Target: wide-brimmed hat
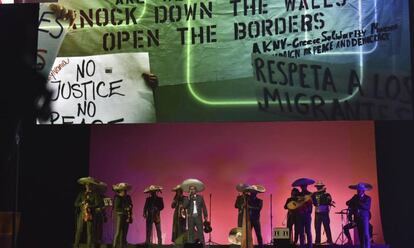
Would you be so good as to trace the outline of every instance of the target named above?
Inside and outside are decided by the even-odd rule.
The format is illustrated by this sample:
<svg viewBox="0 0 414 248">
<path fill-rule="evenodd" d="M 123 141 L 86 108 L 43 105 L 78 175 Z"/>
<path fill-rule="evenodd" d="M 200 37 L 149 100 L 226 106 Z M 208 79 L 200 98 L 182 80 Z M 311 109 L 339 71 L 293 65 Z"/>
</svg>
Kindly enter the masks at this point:
<svg viewBox="0 0 414 248">
<path fill-rule="evenodd" d="M 197 192 L 202 192 L 205 188 L 204 183 L 197 179 L 187 179 L 182 182 L 181 186 L 184 192 L 189 192 L 189 188 L 192 186 L 194 186 Z"/>
<path fill-rule="evenodd" d="M 266 190 L 264 186 L 260 185 L 251 185 L 247 190 L 250 192 L 262 193 L 266 192 Z"/>
<path fill-rule="evenodd" d="M 97 190 L 98 190 L 103 193 L 105 193 L 107 190 L 107 184 L 104 182 L 97 180 L 98 184 L 96 186 Z"/>
<path fill-rule="evenodd" d="M 79 178 L 77 181 L 79 184 L 84 185 L 88 184 L 99 185 L 98 179 L 97 181 L 95 178 L 91 177 L 81 177 L 83 178 Z"/>
<path fill-rule="evenodd" d="M 324 187 L 325 185 L 322 181 L 318 181 L 313 185 L 316 187 Z"/>
<path fill-rule="evenodd" d="M 180 184 L 176 186 L 171 190 L 173 191 L 177 191 L 181 189 L 182 190 L 181 184 Z"/>
<path fill-rule="evenodd" d="M 362 183 L 362 182 L 354 185 L 350 185 L 349 188 L 355 190 L 363 190 L 365 191 L 372 190 L 373 186 L 372 185 L 367 183 Z"/>
<path fill-rule="evenodd" d="M 312 179 L 306 178 L 300 178 L 296 180 L 292 183 L 292 187 L 305 186 L 310 185 L 315 183 L 316 182 Z"/>
<path fill-rule="evenodd" d="M 113 191 L 117 192 L 125 190 L 127 191 L 131 189 L 131 185 L 130 185 L 127 183 L 122 182 L 117 184 L 116 184 L 112 186 Z"/>
<path fill-rule="evenodd" d="M 244 183 L 240 183 L 236 185 L 236 190 L 239 192 L 246 192 L 246 191 L 251 185 Z"/>
<path fill-rule="evenodd" d="M 160 191 L 164 188 L 161 186 L 155 185 L 152 185 L 148 186 L 146 189 L 145 187 L 144 193 L 147 193 Z"/>
</svg>

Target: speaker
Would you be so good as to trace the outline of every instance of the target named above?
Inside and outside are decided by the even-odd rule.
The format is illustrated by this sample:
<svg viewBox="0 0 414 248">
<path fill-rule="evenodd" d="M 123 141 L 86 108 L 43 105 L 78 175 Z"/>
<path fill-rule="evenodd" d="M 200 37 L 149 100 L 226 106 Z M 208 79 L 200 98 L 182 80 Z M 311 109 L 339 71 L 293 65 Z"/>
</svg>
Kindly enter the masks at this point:
<svg viewBox="0 0 414 248">
<path fill-rule="evenodd" d="M 282 227 L 274 227 L 272 231 L 272 236 L 274 245 L 278 248 L 280 247 L 282 248 L 286 248 L 293 247 L 290 243 L 290 233 L 288 228 Z"/>
</svg>

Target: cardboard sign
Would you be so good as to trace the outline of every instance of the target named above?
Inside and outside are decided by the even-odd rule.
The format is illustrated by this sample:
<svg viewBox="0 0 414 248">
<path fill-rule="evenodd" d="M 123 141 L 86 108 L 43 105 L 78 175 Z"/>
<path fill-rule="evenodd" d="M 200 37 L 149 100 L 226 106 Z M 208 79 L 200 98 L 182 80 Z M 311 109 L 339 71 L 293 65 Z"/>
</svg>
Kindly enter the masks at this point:
<svg viewBox="0 0 414 248">
<path fill-rule="evenodd" d="M 144 123 L 155 122 L 155 112 L 152 89 L 147 86 L 142 76 L 143 72 L 149 72 L 149 60 L 148 53 L 129 53 L 125 54 L 120 54 L 102 55 L 82 57 L 73 57 L 57 58 L 54 64 L 49 77 L 48 88 L 53 91 L 51 104 L 52 112 L 50 119 L 44 124 L 87 124 L 110 123 Z"/>
</svg>

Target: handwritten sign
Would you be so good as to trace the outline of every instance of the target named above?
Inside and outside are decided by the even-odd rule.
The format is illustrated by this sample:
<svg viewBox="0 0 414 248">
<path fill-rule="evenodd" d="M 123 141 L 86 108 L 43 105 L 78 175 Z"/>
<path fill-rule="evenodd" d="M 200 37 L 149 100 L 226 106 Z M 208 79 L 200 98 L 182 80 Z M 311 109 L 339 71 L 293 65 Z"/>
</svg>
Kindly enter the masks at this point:
<svg viewBox="0 0 414 248">
<path fill-rule="evenodd" d="M 240 116 L 231 109 L 240 107 L 247 111 L 242 120 L 251 121 L 269 120 L 269 115 L 258 113 L 251 59 L 251 55 L 271 55 L 282 60 L 297 59 L 317 68 L 318 63 L 328 64 L 335 80 L 347 79 L 350 75 L 341 75 L 343 63 L 354 69 L 362 87 L 376 87 L 374 75 L 380 71 L 386 86 L 389 78 L 388 98 L 394 98 L 392 90 L 399 96 L 412 87 L 409 79 L 411 68 L 410 50 L 408 5 L 408 1 L 390 0 L 316 0 L 312 1 L 298 0 L 273 1 L 263 0 L 233 0 L 225 1 L 203 0 L 173 0 L 167 1 L 145 0 L 60 0 L 59 4 L 69 10 L 75 11 L 77 15 L 59 50 L 58 57 L 89 56 L 101 54 L 148 52 L 151 56 L 152 70 L 159 80 L 160 92 L 157 104 L 159 121 L 201 120 L 205 121 L 240 120 Z M 298 115 L 272 115 L 271 120 L 346 119 L 408 119 L 412 108 L 401 107 L 385 110 L 388 103 L 381 104 L 381 99 L 375 98 L 382 110 L 373 115 L 370 103 L 363 110 L 358 111 L 358 105 L 348 114 L 322 112 L 317 109 L 310 115 L 300 109 Z M 329 72 L 324 84 L 329 89 L 322 92 L 325 106 L 336 106 L 331 104 L 336 98 L 345 104 L 363 97 L 357 87 L 350 94 L 346 91 L 340 91 L 339 86 L 348 84 L 329 80 Z M 202 111 L 192 111 L 202 104 L 206 112 L 212 107 L 220 107 L 224 116 L 212 115 Z M 188 108 L 178 108 L 170 103 L 182 104 L 183 100 L 188 100 Z M 168 97 L 161 97 L 161 92 L 171 92 Z M 280 106 L 289 106 L 287 100 Z M 297 103 L 312 103 L 308 100 Z M 402 84 L 398 84 L 395 75 Z M 405 92 L 403 102 L 407 100 Z"/>
<path fill-rule="evenodd" d="M 53 91 L 51 109 L 52 107 L 52 114 L 49 120 L 44 124 L 88 124 L 111 123 L 147 123 L 155 121 L 155 112 L 152 89 L 147 86 L 141 74 L 150 71 L 148 53 L 129 53 L 127 54 L 120 54 L 89 56 L 85 57 L 63 57 L 57 58 L 53 66 L 49 77 L 48 88 Z"/>
<path fill-rule="evenodd" d="M 58 53 L 66 34 L 69 27 L 69 22 L 58 19 L 55 15 L 53 11 L 51 11 L 48 4 L 40 4 L 39 17 L 38 40 L 37 67 L 38 71 L 46 77 L 49 77 L 49 73 L 53 65 L 55 59 Z"/>
<path fill-rule="evenodd" d="M 359 66 L 351 63 L 343 63 L 340 68 L 337 64 L 278 57 L 268 55 L 252 54 L 252 61 L 254 76 L 256 83 L 257 103 L 260 111 L 297 118 L 319 120 L 350 120 L 373 119 L 393 119 L 404 120 L 412 118 L 412 102 L 411 91 L 412 80 L 411 75 L 402 72 L 388 73 L 381 71 L 370 70 L 362 71 Z"/>
</svg>

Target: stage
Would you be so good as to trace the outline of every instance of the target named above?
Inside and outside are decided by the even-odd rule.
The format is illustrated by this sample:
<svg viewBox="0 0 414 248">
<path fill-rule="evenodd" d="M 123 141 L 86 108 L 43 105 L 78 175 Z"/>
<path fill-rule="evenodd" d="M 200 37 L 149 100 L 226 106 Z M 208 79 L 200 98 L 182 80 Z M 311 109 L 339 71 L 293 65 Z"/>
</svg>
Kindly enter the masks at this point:
<svg viewBox="0 0 414 248">
<path fill-rule="evenodd" d="M 172 248 L 183 247 L 187 248 L 194 247 L 200 247 L 202 246 L 192 245 L 185 246 L 165 245 L 153 245 L 135 244 L 130 244 L 129 243 L 128 248 Z M 333 244 L 335 245 L 313 245 L 313 248 L 359 248 L 359 246 L 357 245 L 339 245 Z M 206 245 L 206 248 L 240 248 L 240 246 L 236 245 Z M 274 244 L 276 245 L 264 245 L 264 248 L 275 248 L 273 247 L 287 248 L 300 247 L 298 246 L 294 246 L 283 244 L 279 244 L 281 245 Z M 384 245 L 374 244 L 370 247 L 373 248 L 390 248 L 390 246 L 388 245 Z M 112 245 L 100 245 L 99 248 L 112 248 Z M 85 245 L 81 245 L 80 248 L 89 248 Z M 259 248 L 255 244 L 254 248 Z"/>
</svg>

